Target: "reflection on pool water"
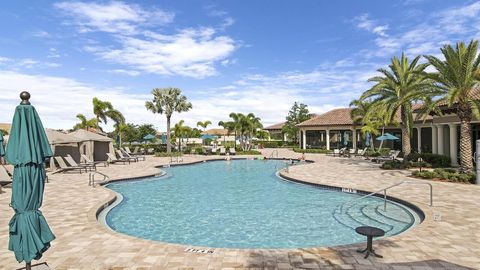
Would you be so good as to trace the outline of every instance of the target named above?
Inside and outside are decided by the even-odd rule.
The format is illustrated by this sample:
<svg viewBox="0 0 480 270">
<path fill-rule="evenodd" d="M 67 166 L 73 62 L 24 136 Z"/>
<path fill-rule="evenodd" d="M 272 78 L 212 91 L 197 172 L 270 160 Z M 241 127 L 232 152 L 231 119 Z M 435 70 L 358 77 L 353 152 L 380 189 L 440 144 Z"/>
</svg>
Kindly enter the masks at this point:
<svg viewBox="0 0 480 270">
<path fill-rule="evenodd" d="M 364 237 L 357 235 L 353 228 L 362 225 L 369 225 L 383 228 L 390 235 L 398 234 L 413 225 L 416 220 L 415 214 L 405 207 L 392 202 L 388 203 L 387 212 L 383 212 L 383 200 L 376 197 L 370 197 L 348 207 L 344 214 L 337 211 L 339 205 L 359 197 L 359 195 L 324 189 L 282 180 L 274 173 L 285 166 L 284 161 L 274 160 L 239 160 L 235 161 L 217 161 L 185 166 L 165 168 L 166 176 L 131 182 L 121 182 L 109 184 L 109 188 L 123 195 L 123 201 L 109 212 L 106 217 L 107 224 L 116 231 L 141 238 L 190 245 L 229 248 L 288 248 L 339 245 L 365 241 Z"/>
</svg>

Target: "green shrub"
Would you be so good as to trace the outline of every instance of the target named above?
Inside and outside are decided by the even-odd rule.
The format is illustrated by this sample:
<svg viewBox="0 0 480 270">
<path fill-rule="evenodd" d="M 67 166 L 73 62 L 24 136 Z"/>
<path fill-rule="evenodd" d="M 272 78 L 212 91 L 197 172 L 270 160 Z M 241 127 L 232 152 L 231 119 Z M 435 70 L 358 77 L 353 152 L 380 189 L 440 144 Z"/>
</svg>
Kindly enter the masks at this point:
<svg viewBox="0 0 480 270">
<path fill-rule="evenodd" d="M 408 169 L 410 164 L 402 162 L 395 160 L 392 161 L 387 161 L 382 164 L 380 168 L 383 169 L 387 170 L 396 169 Z"/>
<path fill-rule="evenodd" d="M 426 179 L 438 179 L 445 180 L 453 182 L 472 183 L 476 182 L 475 181 L 476 175 L 473 173 L 461 173 L 457 171 L 454 169 L 444 169 L 438 168 L 431 171 L 421 171 L 423 172 L 417 171 L 413 172 L 413 176 L 414 176 Z"/>
<path fill-rule="evenodd" d="M 325 154 L 331 153 L 333 152 L 332 150 L 320 149 L 309 149 L 293 148 L 293 151 L 299 153 L 308 153 Z"/>
<path fill-rule="evenodd" d="M 410 162 L 410 166 L 412 167 L 419 168 L 419 167 L 426 168 L 430 168 L 433 166 L 429 163 L 425 162 L 412 162 L 414 161 Z"/>
<path fill-rule="evenodd" d="M 429 153 L 416 153 L 414 152 L 410 154 L 405 158 L 409 161 L 416 162 L 417 162 L 420 157 L 423 161 L 428 163 L 431 164 L 432 169 L 433 168 L 443 168 L 450 167 L 451 165 L 451 161 L 450 157 L 442 155 L 435 154 Z"/>
</svg>

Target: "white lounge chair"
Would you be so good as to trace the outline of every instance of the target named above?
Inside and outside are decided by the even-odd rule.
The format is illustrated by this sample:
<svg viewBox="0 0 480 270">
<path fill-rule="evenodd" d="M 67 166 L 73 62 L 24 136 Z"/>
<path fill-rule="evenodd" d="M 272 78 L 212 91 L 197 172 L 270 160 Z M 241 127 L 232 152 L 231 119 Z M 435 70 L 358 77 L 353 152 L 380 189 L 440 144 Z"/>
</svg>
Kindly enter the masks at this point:
<svg viewBox="0 0 480 270">
<path fill-rule="evenodd" d="M 1 194 L 2 186 L 8 185 L 12 183 L 12 179 L 10 175 L 9 175 L 7 171 L 3 166 L 4 165 L 0 165 L 0 192 Z"/>
<path fill-rule="evenodd" d="M 229 154 L 232 155 L 236 155 L 236 151 L 234 147 L 230 147 L 229 150 Z"/>
<path fill-rule="evenodd" d="M 84 163 L 78 164 L 76 162 L 72 157 L 72 156 L 68 154 L 68 155 L 64 157 L 65 161 L 72 167 L 83 167 L 87 170 L 92 170 L 96 171 L 96 165 L 94 164 L 88 164 Z"/>
<path fill-rule="evenodd" d="M 124 156 L 123 152 L 120 150 L 116 150 L 117 155 L 118 155 L 121 160 L 127 160 L 131 161 L 138 162 L 138 158 L 134 157 L 132 157 Z"/>
<path fill-rule="evenodd" d="M 131 161 L 127 160 L 118 159 L 114 154 L 110 153 L 106 153 L 106 154 L 108 158 L 108 163 L 113 164 L 121 162 L 124 164 L 127 162 L 130 164 L 130 162 Z"/>
<path fill-rule="evenodd" d="M 226 155 L 226 150 L 223 146 L 222 148 L 221 146 L 219 154 L 222 155 Z"/>
<path fill-rule="evenodd" d="M 60 167 L 61 168 L 54 173 L 61 172 L 73 172 L 77 171 L 81 174 L 83 171 L 84 169 L 86 173 L 87 171 L 86 167 L 78 166 L 68 166 L 65 162 L 62 157 L 58 156 L 54 157 L 55 160 Z"/>
<path fill-rule="evenodd" d="M 374 160 L 378 163 L 386 161 L 392 161 L 397 159 L 401 151 L 397 150 L 391 150 L 389 156 L 379 157 Z"/>
<path fill-rule="evenodd" d="M 137 161 L 141 159 L 141 160 L 145 161 L 146 159 L 144 155 L 135 155 L 132 153 L 131 153 L 129 148 L 127 147 L 124 148 L 126 149 L 122 151 L 125 156 L 125 157 L 132 158 L 136 158 L 137 160 Z"/>
<path fill-rule="evenodd" d="M 333 155 L 334 157 L 342 155 L 341 154 L 340 149 L 334 149 L 333 151 Z"/>
<path fill-rule="evenodd" d="M 365 149 L 359 149 L 355 155 L 356 156 L 362 156 L 362 158 L 365 154 L 367 150 L 367 148 L 363 148 Z"/>
<path fill-rule="evenodd" d="M 86 155 L 82 154 L 81 155 L 81 160 L 85 161 L 82 163 L 92 165 L 94 164 L 96 166 L 98 164 L 104 164 L 105 167 L 108 166 L 108 162 L 106 161 L 93 161 L 89 159 Z"/>
</svg>

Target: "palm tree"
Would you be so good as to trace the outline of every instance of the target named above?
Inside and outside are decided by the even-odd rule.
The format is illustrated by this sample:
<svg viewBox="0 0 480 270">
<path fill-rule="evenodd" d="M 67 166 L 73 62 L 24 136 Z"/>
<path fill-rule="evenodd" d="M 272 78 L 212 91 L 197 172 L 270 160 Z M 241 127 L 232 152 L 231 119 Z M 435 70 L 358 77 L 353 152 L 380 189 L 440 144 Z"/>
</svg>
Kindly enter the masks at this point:
<svg viewBox="0 0 480 270">
<path fill-rule="evenodd" d="M 234 132 L 235 128 L 235 123 L 231 121 L 225 121 L 227 122 L 222 121 L 219 121 L 218 124 L 218 126 L 220 126 L 227 130 L 227 133 L 225 137 L 224 135 L 224 143 L 225 145 L 226 136 L 230 136 L 231 133 Z M 236 148 L 236 136 L 235 134 L 235 139 L 234 144 Z"/>
<path fill-rule="evenodd" d="M 94 97 L 92 101 L 93 105 L 93 112 L 96 117 L 97 121 L 97 129 L 101 129 L 99 125 L 102 122 L 106 124 L 107 122 L 107 117 L 106 112 L 113 109 L 113 107 L 111 103 L 107 101 L 102 101 L 95 97 Z"/>
<path fill-rule="evenodd" d="M 184 126 L 184 120 L 180 120 L 179 122 L 175 124 L 173 129 L 173 133 L 176 138 L 178 138 L 179 151 L 181 151 L 181 140 L 183 137 L 187 137 L 187 144 L 188 142 L 188 138 L 189 132 L 190 134 L 192 130 L 190 127 L 186 126 Z"/>
<path fill-rule="evenodd" d="M 198 121 L 197 123 L 197 127 L 202 127 L 203 129 L 204 132 L 205 130 L 208 126 L 209 125 L 213 124 L 212 123 L 212 122 L 208 120 L 206 121 Z"/>
<path fill-rule="evenodd" d="M 87 119 L 83 114 L 77 114 L 76 116 L 80 121 L 80 123 L 77 123 L 73 128 L 73 130 L 84 129 L 88 130 L 87 131 L 91 128 L 95 128 L 98 126 L 96 117 L 88 120 Z"/>
<path fill-rule="evenodd" d="M 480 82 L 480 57 L 477 53 L 478 47 L 478 41 L 472 41 L 467 46 L 462 42 L 457 43 L 455 49 L 450 45 L 445 45 L 441 50 L 445 60 L 441 60 L 434 56 L 424 56 L 428 61 L 437 71 L 426 75 L 435 81 L 435 85 L 440 97 L 436 102 L 438 104 L 445 103 L 452 108 L 460 119 L 460 167 L 463 172 L 473 172 L 472 152 L 471 121 L 474 115 L 479 117 L 480 103 L 475 98 L 474 94 L 479 92 L 477 88 Z"/>
<path fill-rule="evenodd" d="M 146 109 L 154 113 L 162 114 L 166 114 L 167 125 L 167 153 L 171 153 L 171 144 L 170 140 L 171 136 L 171 117 L 174 112 L 178 112 L 179 113 L 188 111 L 192 108 L 192 104 L 188 102 L 186 97 L 181 94 L 181 90 L 177 88 L 154 88 L 151 93 L 154 96 L 153 101 L 148 101 L 145 103 Z"/>
<path fill-rule="evenodd" d="M 231 113 L 230 116 L 233 120 L 233 127 L 236 136 L 239 135 L 240 142 L 241 146 L 244 151 L 250 150 L 251 146 L 251 140 L 256 133 L 258 129 L 263 127 L 260 121 L 260 118 L 257 117 L 252 113 L 245 115 L 241 113 Z"/>
<path fill-rule="evenodd" d="M 115 130 L 115 131 L 119 136 L 120 141 L 119 139 L 120 147 L 122 144 L 122 132 L 126 130 L 125 119 L 122 113 L 119 111 L 115 109 L 111 108 L 111 109 L 105 112 L 105 116 L 109 118 L 115 122 L 114 126 Z"/>
<path fill-rule="evenodd" d="M 390 122 L 394 121 L 399 111 L 400 112 L 402 136 L 402 151 L 406 157 L 411 151 L 410 139 L 413 126 L 413 116 L 412 103 L 416 101 L 424 99 L 432 89 L 432 84 L 431 80 L 423 76 L 425 68 L 429 65 L 427 63 L 421 64 L 418 63 L 420 56 L 415 57 L 409 64 L 408 58 L 402 53 L 401 59 L 394 57 L 389 66 L 389 70 L 381 68 L 377 70 L 384 76 L 371 77 L 368 81 L 376 83 L 372 88 L 363 93 L 360 99 L 364 100 L 369 98 L 373 99 L 372 103 L 382 104 L 385 109 L 386 115 Z"/>
</svg>

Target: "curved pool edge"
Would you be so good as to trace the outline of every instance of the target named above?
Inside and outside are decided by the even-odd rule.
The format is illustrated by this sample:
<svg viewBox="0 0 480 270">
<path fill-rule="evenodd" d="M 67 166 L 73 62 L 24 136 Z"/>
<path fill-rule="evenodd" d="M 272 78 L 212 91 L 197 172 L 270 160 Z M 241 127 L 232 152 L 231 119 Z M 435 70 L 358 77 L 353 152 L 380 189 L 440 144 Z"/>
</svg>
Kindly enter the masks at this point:
<svg viewBox="0 0 480 270">
<path fill-rule="evenodd" d="M 113 179 L 100 184 L 101 188 L 109 192 L 110 196 L 105 203 L 99 204 L 91 209 L 88 215 L 88 219 L 93 222 L 106 233 L 110 233 L 117 236 L 125 237 L 129 239 L 181 248 L 186 252 L 190 248 L 217 251 L 244 251 L 248 250 L 271 251 L 313 251 L 335 249 L 345 249 L 363 247 L 364 243 L 355 243 L 330 246 L 325 246 L 297 248 L 230 248 L 189 245 L 146 239 L 130 235 L 116 231 L 109 227 L 106 222 L 102 223 L 99 219 L 101 212 L 105 210 L 116 202 L 119 198 L 118 193 L 106 187 L 109 183 L 127 181 L 136 181 L 161 176 L 165 176 L 166 172 L 160 170 L 159 173 L 149 174 L 127 178 Z M 392 196 L 387 196 L 387 199 L 399 204 L 415 212 L 420 220 L 401 233 L 386 237 L 379 238 L 376 242 L 382 242 L 391 240 L 397 238 L 421 225 L 426 217 L 425 212 L 418 206 L 405 200 Z M 293 177 L 282 174 L 283 169 L 276 172 L 277 177 L 301 184 L 336 190 L 341 192 L 344 187 L 333 185 L 329 185 L 300 180 Z M 157 165 L 152 167 L 159 169 L 169 167 L 192 165 L 207 162 L 220 161 L 224 161 L 226 158 L 217 158 L 213 159 L 205 159 L 191 162 Z M 244 160 L 248 159 L 253 160 L 257 158 L 254 156 L 252 157 L 235 157 L 231 160 Z M 316 162 L 312 160 L 305 160 L 305 163 L 294 166 L 304 166 Z M 299 160 L 292 158 L 270 158 L 274 160 Z M 363 192 L 365 195 L 373 192 L 365 190 L 357 190 L 357 192 Z M 109 213 L 105 212 L 105 217 Z M 376 194 L 377 197 L 383 197 Z"/>
</svg>

